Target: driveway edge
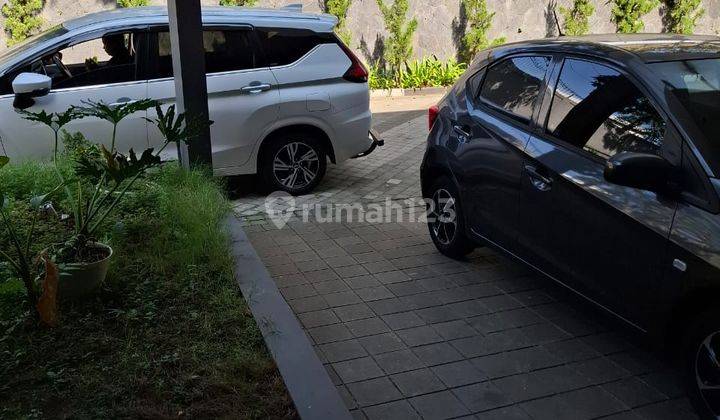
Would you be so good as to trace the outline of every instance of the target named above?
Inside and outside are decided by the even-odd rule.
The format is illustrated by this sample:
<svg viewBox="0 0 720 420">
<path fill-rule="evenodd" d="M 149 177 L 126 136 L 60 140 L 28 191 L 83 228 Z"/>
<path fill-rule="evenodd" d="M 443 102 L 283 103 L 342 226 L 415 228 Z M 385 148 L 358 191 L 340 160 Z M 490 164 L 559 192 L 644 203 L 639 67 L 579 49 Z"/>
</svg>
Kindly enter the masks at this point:
<svg viewBox="0 0 720 420">
<path fill-rule="evenodd" d="M 234 261 L 234 276 L 249 306 L 282 376 L 291 397 L 301 418 L 305 420 L 324 419 L 350 420 L 352 418 L 337 390 L 312 347 L 299 322 L 281 294 L 248 238 L 239 221 L 233 213 L 224 220 L 231 239 L 231 248 Z"/>
</svg>

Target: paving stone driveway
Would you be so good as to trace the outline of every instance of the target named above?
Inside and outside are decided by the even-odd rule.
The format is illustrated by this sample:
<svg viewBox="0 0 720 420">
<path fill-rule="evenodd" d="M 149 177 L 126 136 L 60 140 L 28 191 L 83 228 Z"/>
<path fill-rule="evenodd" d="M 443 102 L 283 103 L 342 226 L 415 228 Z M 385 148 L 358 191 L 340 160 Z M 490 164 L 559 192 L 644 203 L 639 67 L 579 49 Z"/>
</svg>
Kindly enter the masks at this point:
<svg viewBox="0 0 720 420">
<path fill-rule="evenodd" d="M 250 196 L 236 201 L 236 209 L 245 222 L 248 235 L 301 323 L 355 418 L 384 419 L 424 418 L 535 419 L 676 419 L 695 418 L 678 373 L 663 359 L 643 349 L 640 341 L 605 316 L 524 267 L 488 249 L 478 249 L 465 262 L 456 262 L 438 254 L 430 241 L 424 224 L 410 221 L 383 223 L 348 222 L 334 223 L 304 222 L 295 217 L 282 229 L 277 229 L 263 214 L 262 198 Z M 369 157 L 329 169 L 328 178 L 317 194 L 299 199 L 299 203 L 360 201 L 366 204 L 389 196 L 399 199 L 419 196 L 418 167 L 424 146 L 425 118 L 418 116 L 383 133 L 389 145 Z M 417 208 L 405 206 L 404 216 Z"/>
</svg>

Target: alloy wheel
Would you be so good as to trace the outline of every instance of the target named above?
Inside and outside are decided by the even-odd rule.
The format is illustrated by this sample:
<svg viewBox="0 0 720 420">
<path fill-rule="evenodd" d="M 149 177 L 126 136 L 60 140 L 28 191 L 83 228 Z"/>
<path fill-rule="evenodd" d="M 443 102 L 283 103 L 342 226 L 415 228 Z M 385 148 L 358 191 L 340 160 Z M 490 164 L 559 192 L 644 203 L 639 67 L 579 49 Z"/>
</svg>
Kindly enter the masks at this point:
<svg viewBox="0 0 720 420">
<path fill-rule="evenodd" d="M 452 195 L 445 189 L 438 189 L 434 194 L 432 200 L 432 208 L 429 215 L 431 222 L 431 227 L 434 235 L 441 244 L 448 245 L 452 242 L 457 232 L 457 221 L 456 202 Z"/>
<path fill-rule="evenodd" d="M 285 187 L 291 190 L 299 189 L 305 187 L 315 181 L 318 175 L 320 167 L 320 163 L 318 153 L 310 146 L 302 142 L 290 142 L 278 150 L 273 159 L 273 173 L 278 182 Z"/>
<path fill-rule="evenodd" d="M 695 370 L 696 382 L 702 398 L 714 418 L 720 419 L 720 331 L 716 331 L 705 338 L 698 349 L 695 362 Z"/>
</svg>

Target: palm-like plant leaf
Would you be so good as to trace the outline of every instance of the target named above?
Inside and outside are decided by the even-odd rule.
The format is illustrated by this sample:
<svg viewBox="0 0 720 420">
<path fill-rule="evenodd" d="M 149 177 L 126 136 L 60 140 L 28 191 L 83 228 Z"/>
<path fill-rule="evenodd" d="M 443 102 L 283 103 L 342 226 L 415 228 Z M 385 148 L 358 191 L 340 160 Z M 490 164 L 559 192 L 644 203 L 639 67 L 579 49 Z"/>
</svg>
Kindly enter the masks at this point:
<svg viewBox="0 0 720 420">
<path fill-rule="evenodd" d="M 153 154 L 153 148 L 146 149 L 139 157 L 131 148 L 127 156 L 115 151 L 110 151 L 101 144 L 101 157 L 84 155 L 76 161 L 76 173 L 80 176 L 90 180 L 95 183 L 102 178 L 113 181 L 117 185 L 137 175 L 151 167 L 161 163 L 160 157 Z"/>
<path fill-rule="evenodd" d="M 151 108 L 157 104 L 157 101 L 150 99 L 143 99 L 136 101 L 132 101 L 115 105 L 109 105 L 102 101 L 92 101 L 90 100 L 82 101 L 82 106 L 72 108 L 79 114 L 88 117 L 94 117 L 105 120 L 113 124 L 117 124 L 126 117 L 136 112 L 144 111 Z"/>
<path fill-rule="evenodd" d="M 163 112 L 162 108 L 158 103 L 155 107 L 157 117 L 154 119 L 145 118 L 149 122 L 155 124 L 162 135 L 165 139 L 165 143 L 187 143 L 191 140 L 199 135 L 208 126 L 214 122 L 203 118 L 199 116 L 189 116 L 185 113 L 181 113 L 176 116 L 176 108 L 174 104 L 167 108 L 167 112 Z"/>
<path fill-rule="evenodd" d="M 76 119 L 82 118 L 86 116 L 81 113 L 77 112 L 77 108 L 72 107 L 61 113 L 48 113 L 44 110 L 37 112 L 33 112 L 25 110 L 16 110 L 21 114 L 23 119 L 43 124 L 55 131 L 59 130 L 70 122 Z"/>
</svg>

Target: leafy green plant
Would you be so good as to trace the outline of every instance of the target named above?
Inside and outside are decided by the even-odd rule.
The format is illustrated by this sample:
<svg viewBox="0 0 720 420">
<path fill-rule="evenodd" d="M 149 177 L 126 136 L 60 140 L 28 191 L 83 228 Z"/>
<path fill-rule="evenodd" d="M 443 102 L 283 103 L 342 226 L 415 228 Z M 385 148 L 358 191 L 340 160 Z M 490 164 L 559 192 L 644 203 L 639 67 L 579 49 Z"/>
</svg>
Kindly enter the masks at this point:
<svg viewBox="0 0 720 420">
<path fill-rule="evenodd" d="M 391 75 L 381 69 L 377 66 L 370 66 L 369 84 L 371 89 L 390 89 L 394 88 L 417 89 L 428 87 L 439 87 L 452 85 L 464 72 L 467 67 L 465 63 L 460 63 L 453 59 L 444 62 L 439 60 L 434 56 L 408 62 L 405 64 L 405 68 L 398 73 Z"/>
<path fill-rule="evenodd" d="M 484 49 L 503 44 L 507 40 L 503 37 L 489 40 L 487 34 L 492 25 L 492 21 L 496 13 L 488 11 L 486 0 L 461 0 L 461 4 L 467 17 L 469 28 L 462 38 L 461 57 L 464 62 L 470 62 L 478 52 Z"/>
<path fill-rule="evenodd" d="M 351 0 L 326 0 L 325 7 L 326 12 L 337 17 L 338 23 L 335 28 L 335 32 L 346 45 L 350 45 L 351 41 L 351 34 L 346 25 L 347 12 L 351 4 Z"/>
<path fill-rule="evenodd" d="M 659 6 L 660 0 L 612 0 L 611 20 L 616 24 L 617 32 L 622 33 L 636 33 L 641 32 L 645 27 L 642 17 Z"/>
<path fill-rule="evenodd" d="M 5 19 L 5 30 L 9 35 L 6 45 L 11 46 L 26 39 L 37 31 L 41 27 L 43 22 L 42 18 L 38 15 L 43 8 L 44 4 L 44 0 L 10 0 L 3 5 L 1 11 Z"/>
<path fill-rule="evenodd" d="M 33 212 L 33 218 L 26 235 L 21 235 L 10 214 L 11 202 L 2 189 L 0 189 L 0 224 L 10 240 L 12 251 L 0 249 L 0 259 L 8 263 L 16 276 L 22 281 L 26 291 L 28 302 L 33 306 L 37 303 L 39 295 L 37 280 L 38 272 L 31 249 L 35 236 L 38 216 L 42 207 L 59 188 L 48 193 L 34 197 L 28 201 Z M 10 159 L 5 156 L 0 156 L 0 170 L 9 163 Z"/>
<path fill-rule="evenodd" d="M 63 156 L 74 162 L 75 161 L 84 156 L 90 155 L 98 157 L 100 154 L 100 148 L 95 144 L 86 139 L 84 135 L 80 132 L 72 133 L 63 130 L 62 136 L 63 150 Z"/>
<path fill-rule="evenodd" d="M 149 5 L 149 0 L 117 0 L 117 3 L 118 7 L 125 8 L 140 7 Z"/>
<path fill-rule="evenodd" d="M 54 165 L 65 191 L 66 199 L 71 203 L 74 222 L 74 233 L 56 252 L 57 259 L 63 262 L 81 262 L 86 260 L 92 251 L 88 246 L 97 230 L 137 179 L 149 168 L 160 164 L 159 156 L 154 155 L 152 148 L 145 150 L 138 158 L 132 148 L 127 156 L 118 152 L 115 147 L 115 143 L 118 125 L 126 117 L 136 112 L 146 110 L 156 105 L 156 101 L 142 100 L 113 106 L 100 102 L 85 101 L 82 107 L 72 107 L 62 113 L 31 112 L 23 111 L 24 119 L 45 124 L 53 131 L 55 138 L 53 154 L 54 158 Z M 61 174 L 57 164 L 59 131 L 70 121 L 86 117 L 96 117 L 110 122 L 113 128 L 110 151 L 100 144 L 100 154 L 84 154 L 78 157 L 76 173 L 82 177 L 76 180 L 73 192 Z M 86 194 L 84 189 L 83 178 L 93 184 L 90 192 Z"/>
<path fill-rule="evenodd" d="M 398 77 L 405 62 L 411 58 L 413 54 L 412 39 L 413 35 L 417 28 L 418 22 L 414 18 L 408 21 L 407 14 L 409 7 L 408 0 L 395 0 L 391 6 L 387 6 L 383 0 L 376 0 L 381 12 L 384 22 L 386 28 L 389 33 L 388 37 L 385 41 L 384 58 L 389 67 L 390 73 Z"/>
<path fill-rule="evenodd" d="M 118 123 L 131 114 L 149 109 L 156 105 L 156 101 L 149 99 L 142 99 L 144 100 L 132 101 L 115 106 L 107 104 L 101 101 L 83 101 L 81 107 L 71 107 L 67 112 L 72 112 L 74 116 L 81 118 L 86 117 L 93 117 L 105 120 L 111 123 L 113 128 L 112 132 L 110 152 L 116 151 L 115 147 Z"/>
<path fill-rule="evenodd" d="M 220 0 L 219 5 L 224 6 L 237 6 L 250 7 L 254 6 L 257 2 L 257 0 Z"/>
<path fill-rule="evenodd" d="M 564 19 L 563 26 L 564 34 L 570 36 L 579 36 L 588 34 L 590 32 L 589 19 L 595 11 L 595 7 L 590 0 L 573 0 L 572 8 L 559 7 L 559 10 Z"/>
<path fill-rule="evenodd" d="M 705 13 L 705 9 L 701 7 L 702 0 L 668 0 L 668 8 L 669 28 L 671 32 L 681 34 L 693 34 L 698 19 L 700 19 Z"/>
</svg>

